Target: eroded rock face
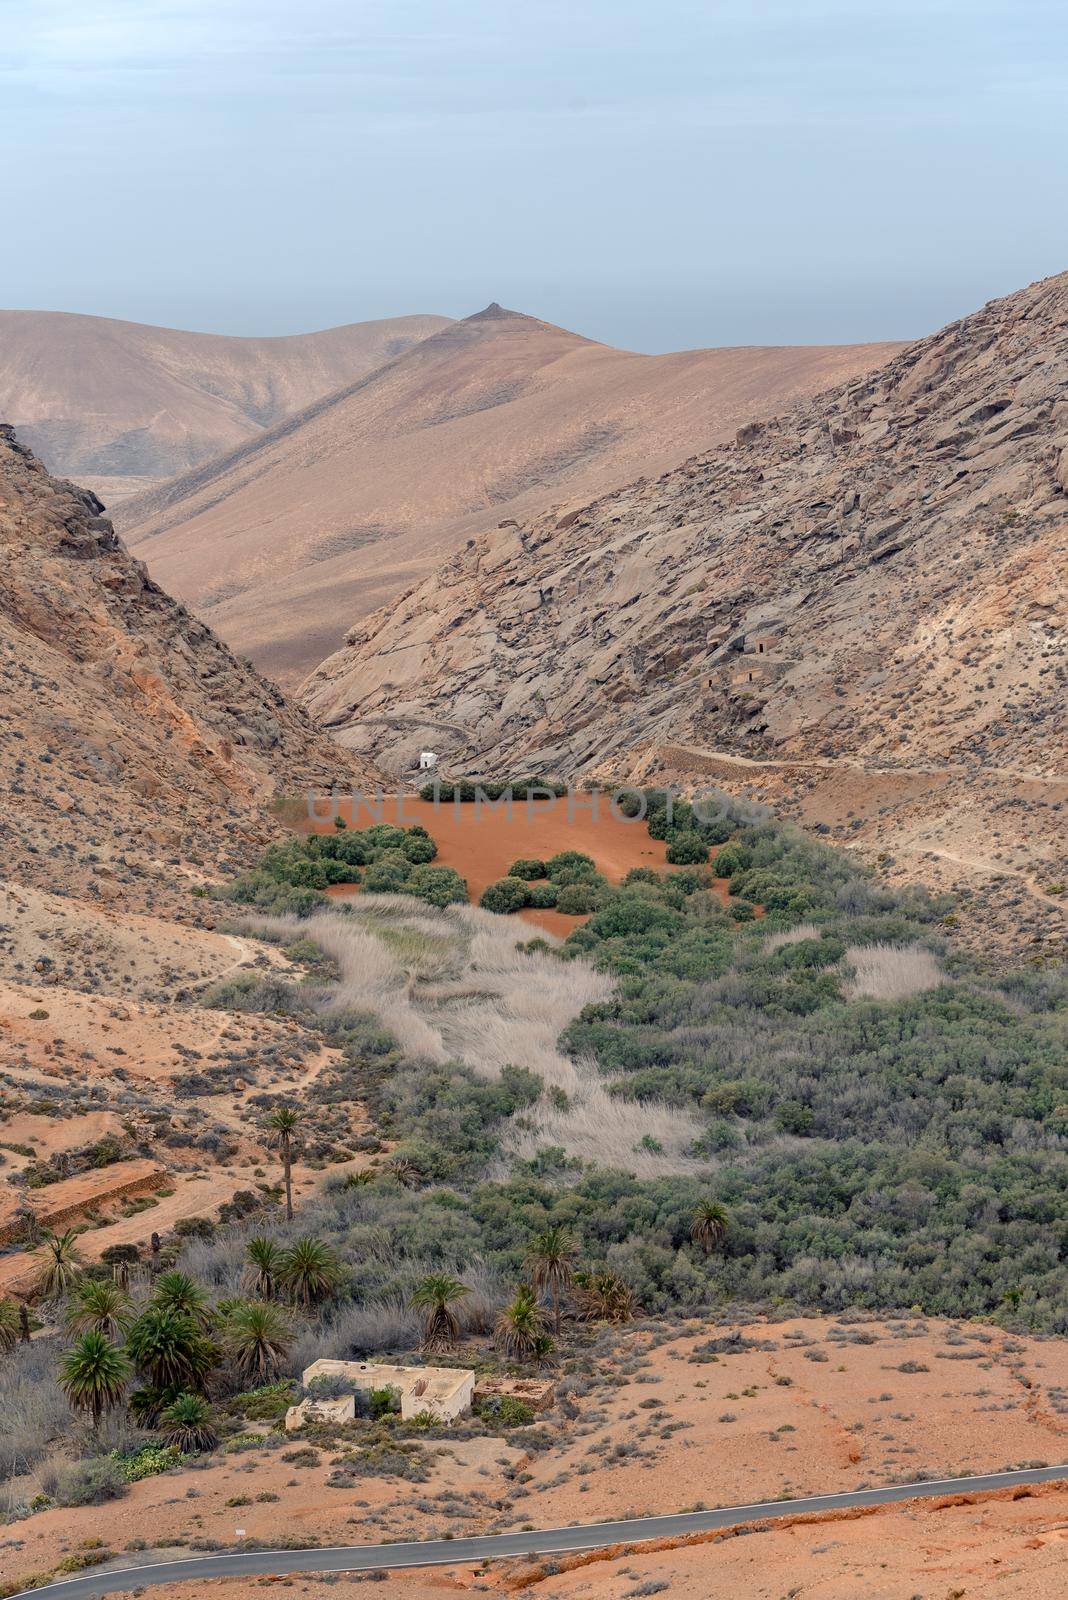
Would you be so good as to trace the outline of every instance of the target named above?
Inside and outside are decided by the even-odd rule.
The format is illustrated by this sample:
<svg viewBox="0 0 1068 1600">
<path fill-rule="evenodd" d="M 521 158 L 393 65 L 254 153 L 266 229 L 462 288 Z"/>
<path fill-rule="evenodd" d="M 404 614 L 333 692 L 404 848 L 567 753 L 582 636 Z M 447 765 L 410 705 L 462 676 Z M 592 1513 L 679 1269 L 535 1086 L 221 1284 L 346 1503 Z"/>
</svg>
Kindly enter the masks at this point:
<svg viewBox="0 0 1068 1600">
<path fill-rule="evenodd" d="M 1068 274 L 996 302 L 905 351 L 880 372 L 851 382 L 651 482 L 639 482 L 560 520 L 547 515 L 526 528 L 504 527 L 472 544 L 389 610 L 370 618 L 305 684 L 305 703 L 347 746 L 388 761 L 433 730 L 437 746 L 486 764 L 533 758 L 564 775 L 590 769 L 660 740 L 693 740 L 753 755 L 848 754 L 897 762 L 989 763 L 1047 774 L 1063 751 L 1065 696 L 1063 630 L 1068 523 L 1062 468 L 1068 441 Z M 760 670 L 742 675 L 753 654 Z"/>
<path fill-rule="evenodd" d="M 265 807 L 273 794 L 351 777 L 363 769 L 329 742 L 278 689 L 236 658 L 208 629 L 158 588 L 123 547 L 94 494 L 50 477 L 7 427 L 0 427 L 0 840 L 4 876 L 113 899 L 116 882 L 137 881 L 140 870 L 168 859 L 211 867 L 248 851 L 271 831 Z"/>
</svg>

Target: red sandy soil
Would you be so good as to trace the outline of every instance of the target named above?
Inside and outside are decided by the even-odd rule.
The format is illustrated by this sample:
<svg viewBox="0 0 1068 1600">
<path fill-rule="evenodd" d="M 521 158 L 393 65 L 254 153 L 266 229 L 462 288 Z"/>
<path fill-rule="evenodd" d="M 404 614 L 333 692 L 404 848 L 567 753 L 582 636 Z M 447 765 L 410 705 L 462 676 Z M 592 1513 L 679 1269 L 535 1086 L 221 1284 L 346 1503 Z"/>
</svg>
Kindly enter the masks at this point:
<svg viewBox="0 0 1068 1600">
<path fill-rule="evenodd" d="M 335 1449 L 316 1446 L 318 1461 L 282 1459 L 289 1450 L 233 1454 L 201 1469 L 145 1480 L 107 1509 L 106 1542 L 118 1555 L 131 1540 L 148 1538 L 159 1560 L 184 1554 L 174 1538 L 234 1544 L 240 1527 L 255 1542 L 286 1534 L 335 1545 L 583 1522 L 876 1484 L 1063 1460 L 1068 1439 L 1068 1414 L 1060 1409 L 1068 1377 L 1068 1347 L 1063 1340 L 1016 1337 L 983 1325 L 908 1318 L 840 1323 L 808 1317 L 741 1326 L 750 1347 L 698 1361 L 703 1342 L 730 1329 L 694 1321 L 653 1344 L 648 1329 L 625 1329 L 588 1353 L 594 1388 L 579 1400 L 575 1420 L 549 1413 L 550 1446 L 524 1458 L 518 1442 L 487 1437 L 427 1444 L 440 1454 L 424 1484 L 366 1478 L 345 1489 L 325 1486 Z M 739 1538 L 716 1536 L 688 1546 L 561 1559 L 558 1575 L 522 1562 L 489 1570 L 391 1576 L 384 1593 L 419 1600 L 451 1591 L 528 1592 L 542 1600 L 623 1600 L 645 1583 L 670 1581 L 669 1600 L 704 1600 L 714 1593 L 755 1600 L 912 1600 L 946 1600 L 952 1595 L 1061 1600 L 1068 1556 L 1068 1492 L 1061 1486 L 806 1519 Z M 44 1511 L 18 1524 L 0 1558 L 0 1580 L 46 1570 L 101 1531 L 99 1507 Z M 316 1597 L 340 1583 L 297 1577 L 282 1585 Z M 218 1586 L 227 1597 L 254 1593 L 266 1579 Z M 448 1514 L 450 1492 L 463 1496 L 461 1517 Z"/>
<path fill-rule="evenodd" d="M 439 805 L 408 796 L 386 798 L 380 815 L 361 803 L 353 818 L 348 802 L 338 807 L 349 826 L 363 829 L 383 820 L 401 826 L 423 825 L 438 844 L 436 864 L 452 866 L 467 880 L 471 901 L 476 903 L 487 885 L 506 875 L 509 866 L 519 858 L 545 859 L 568 849 L 588 854 L 609 881 L 617 884 L 634 867 L 666 868 L 666 843 L 650 838 L 643 822 L 613 815 L 607 794 L 577 795 L 570 807 L 567 799 L 514 802 L 509 816 L 503 808 L 442 801 Z M 563 938 L 585 919 L 552 911 L 528 909 L 519 914 L 533 925 Z M 314 832 L 333 832 L 333 817 L 315 824 Z"/>
<path fill-rule="evenodd" d="M 383 1593 L 393 1600 L 440 1600 L 475 1593 L 526 1595 L 532 1600 L 624 1600 L 635 1595 L 661 1593 L 668 1600 L 710 1600 L 714 1595 L 752 1600 L 964 1600 L 1063 1600 L 1068 1572 L 1068 1489 L 1052 1484 L 1026 1493 L 1015 1491 L 914 1502 L 882 1509 L 755 1525 L 685 1544 L 617 1547 L 538 1566 L 503 1563 L 486 1569 L 462 1568 L 390 1573 L 387 1582 L 372 1584 L 368 1593 Z M 312 1575 L 167 1584 L 151 1590 L 154 1600 L 243 1600 L 278 1586 L 305 1600 L 335 1600 L 354 1580 Z M 142 1593 L 135 1587 L 115 1596 Z"/>
</svg>

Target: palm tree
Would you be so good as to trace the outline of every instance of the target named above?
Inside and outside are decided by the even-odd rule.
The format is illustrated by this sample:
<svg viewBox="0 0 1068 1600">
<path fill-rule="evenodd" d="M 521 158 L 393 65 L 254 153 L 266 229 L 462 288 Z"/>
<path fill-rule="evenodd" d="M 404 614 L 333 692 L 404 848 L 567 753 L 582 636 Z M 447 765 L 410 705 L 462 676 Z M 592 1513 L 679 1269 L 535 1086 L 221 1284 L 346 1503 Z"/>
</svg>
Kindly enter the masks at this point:
<svg viewBox="0 0 1068 1600">
<path fill-rule="evenodd" d="M 169 1310 L 186 1317 L 195 1324 L 205 1328 L 213 1322 L 214 1314 L 205 1291 L 188 1274 L 178 1271 L 170 1271 L 158 1276 L 153 1291 L 151 1304 L 160 1309 Z"/>
<path fill-rule="evenodd" d="M 123 1339 L 133 1317 L 130 1295 L 112 1278 L 82 1278 L 82 1282 L 75 1284 L 66 1317 L 67 1329 L 72 1333 L 102 1333 L 106 1339 Z"/>
<path fill-rule="evenodd" d="M 451 1305 L 471 1292 L 468 1287 L 446 1273 L 429 1274 L 416 1287 L 410 1299 L 410 1307 L 424 1311 L 424 1330 L 422 1347 L 426 1352 L 447 1350 L 455 1343 L 460 1331 L 458 1319 Z"/>
<path fill-rule="evenodd" d="M 274 1377 L 289 1351 L 292 1333 L 290 1320 L 282 1308 L 274 1304 L 261 1302 L 245 1302 L 235 1307 L 228 1317 L 223 1334 L 224 1347 L 234 1360 L 243 1380 L 262 1383 Z"/>
<path fill-rule="evenodd" d="M 630 1286 L 613 1272 L 605 1270 L 600 1272 L 575 1274 L 575 1301 L 580 1318 L 585 1321 L 602 1321 L 620 1324 L 632 1320 L 636 1310 L 634 1293 Z"/>
<path fill-rule="evenodd" d="M 75 1285 L 72 1300 L 66 1315 L 66 1324 L 69 1331 L 77 1333 L 95 1331 L 114 1341 L 124 1336 L 131 1317 L 130 1298 L 116 1281 L 104 1279 L 84 1279 Z"/>
<path fill-rule="evenodd" d="M 219 1441 L 219 1436 L 214 1424 L 211 1408 L 201 1396 L 184 1391 L 171 1401 L 159 1415 L 158 1426 L 166 1442 L 185 1453 L 213 1450 Z"/>
<path fill-rule="evenodd" d="M 281 1264 L 282 1249 L 276 1241 L 266 1237 L 255 1237 L 247 1242 L 246 1253 L 250 1266 L 247 1277 L 253 1293 L 265 1300 L 273 1299 L 277 1288 Z"/>
<path fill-rule="evenodd" d="M 98 1427 L 104 1410 L 119 1404 L 131 1371 L 130 1363 L 122 1349 L 97 1330 L 90 1330 L 84 1334 L 66 1356 L 60 1370 L 59 1383 L 72 1407 L 91 1412 L 94 1428 Z"/>
<path fill-rule="evenodd" d="M 333 1250 L 321 1240 L 306 1236 L 282 1251 L 280 1259 L 280 1281 L 292 1299 L 308 1309 L 327 1297 L 336 1289 L 342 1278 L 342 1269 Z"/>
<path fill-rule="evenodd" d="M 690 1231 L 691 1239 L 702 1245 L 706 1256 L 721 1244 L 726 1235 L 729 1225 L 729 1215 L 723 1204 L 711 1199 L 703 1199 L 695 1208 L 692 1215 Z"/>
<path fill-rule="evenodd" d="M 302 1117 L 298 1108 L 282 1105 L 274 1108 L 268 1116 L 267 1123 L 270 1144 L 280 1150 L 283 1164 L 286 1201 L 286 1221 L 293 1221 L 292 1184 L 292 1157 L 295 1142 L 299 1139 Z"/>
<path fill-rule="evenodd" d="M 20 1322 L 17 1306 L 13 1300 L 6 1298 L 0 1298 L 0 1354 L 10 1353 L 19 1340 Z"/>
<path fill-rule="evenodd" d="M 72 1228 L 60 1234 L 51 1233 L 45 1236 L 41 1257 L 41 1268 L 35 1289 L 42 1298 L 48 1299 L 57 1298 L 66 1292 L 78 1277 L 83 1262 L 77 1243 L 77 1235 Z"/>
<path fill-rule="evenodd" d="M 530 1286 L 522 1285 L 517 1291 L 513 1300 L 499 1315 L 495 1335 L 498 1344 L 513 1360 L 529 1360 L 539 1358 L 540 1354 L 547 1353 L 542 1316 L 536 1293 Z"/>
<path fill-rule="evenodd" d="M 552 1302 L 555 1334 L 559 1339 L 561 1326 L 561 1294 L 572 1283 L 577 1246 L 566 1228 L 557 1225 L 549 1228 L 533 1240 L 529 1249 L 525 1265 L 536 1291 L 541 1292 L 548 1291 Z"/>
<path fill-rule="evenodd" d="M 167 1306 L 148 1305 L 130 1328 L 127 1339 L 127 1349 L 136 1367 L 156 1390 L 199 1388 L 216 1360 L 216 1348 L 188 1315 Z"/>
</svg>

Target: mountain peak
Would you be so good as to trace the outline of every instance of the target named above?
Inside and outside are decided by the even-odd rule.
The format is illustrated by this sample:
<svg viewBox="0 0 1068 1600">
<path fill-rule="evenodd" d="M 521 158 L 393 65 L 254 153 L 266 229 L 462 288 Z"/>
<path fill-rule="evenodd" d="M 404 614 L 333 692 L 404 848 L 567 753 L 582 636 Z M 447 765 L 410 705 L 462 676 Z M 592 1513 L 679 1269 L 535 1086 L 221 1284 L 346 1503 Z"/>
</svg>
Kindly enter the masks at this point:
<svg viewBox="0 0 1068 1600">
<path fill-rule="evenodd" d="M 522 314 L 503 307 L 495 301 L 488 304 L 482 311 L 473 314 L 464 320 L 471 322 L 490 320 L 517 318 L 525 320 L 537 320 L 531 318 L 527 318 Z"/>
</svg>

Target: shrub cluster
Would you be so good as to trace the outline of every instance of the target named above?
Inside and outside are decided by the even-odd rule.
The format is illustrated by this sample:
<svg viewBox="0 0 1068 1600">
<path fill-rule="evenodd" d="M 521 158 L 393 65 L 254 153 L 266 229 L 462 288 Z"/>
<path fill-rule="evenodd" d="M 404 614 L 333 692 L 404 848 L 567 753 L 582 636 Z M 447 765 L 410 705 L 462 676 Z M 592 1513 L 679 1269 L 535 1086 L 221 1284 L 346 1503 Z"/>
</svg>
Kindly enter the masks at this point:
<svg viewBox="0 0 1068 1600">
<path fill-rule="evenodd" d="M 361 884 L 367 891 L 410 894 L 438 907 L 467 900 L 466 883 L 453 868 L 431 866 L 438 849 L 428 832 L 418 824 L 405 829 L 384 823 L 360 831 L 340 830 L 336 834 L 293 837 L 270 847 L 256 869 L 241 876 L 223 892 L 225 898 L 272 912 L 306 916 L 325 903 L 322 891 L 334 884 Z"/>
<path fill-rule="evenodd" d="M 541 777 L 527 777 L 506 779 L 463 779 L 448 781 L 437 778 L 424 784 L 418 793 L 423 801 L 471 803 L 478 799 L 495 802 L 509 797 L 516 802 L 526 803 L 529 797 L 536 801 L 550 796 L 560 798 L 567 794 L 567 784 Z"/>
<path fill-rule="evenodd" d="M 505 914 L 521 910 L 526 907 L 555 908 L 568 915 L 584 915 L 594 911 L 603 903 L 610 889 L 607 881 L 597 870 L 593 858 L 569 849 L 547 860 L 521 859 L 513 863 L 507 876 L 487 886 L 478 902 L 484 909 Z"/>
</svg>

